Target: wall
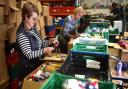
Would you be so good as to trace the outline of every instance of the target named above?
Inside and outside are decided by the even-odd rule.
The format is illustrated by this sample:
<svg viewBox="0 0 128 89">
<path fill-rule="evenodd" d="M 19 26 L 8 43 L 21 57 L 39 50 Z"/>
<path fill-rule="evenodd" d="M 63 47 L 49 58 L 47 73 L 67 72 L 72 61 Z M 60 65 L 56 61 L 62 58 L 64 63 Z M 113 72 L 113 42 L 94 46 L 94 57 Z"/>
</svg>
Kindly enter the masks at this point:
<svg viewBox="0 0 128 89">
<path fill-rule="evenodd" d="M 126 4 L 127 3 L 128 5 L 128 0 L 81 0 L 81 4 L 83 7 L 86 3 L 88 7 L 90 7 L 97 3 L 100 3 L 100 5 L 102 5 L 106 6 L 111 5 L 112 2 L 114 2 Z M 101 2 L 102 2 L 103 3 L 101 3 Z"/>
</svg>

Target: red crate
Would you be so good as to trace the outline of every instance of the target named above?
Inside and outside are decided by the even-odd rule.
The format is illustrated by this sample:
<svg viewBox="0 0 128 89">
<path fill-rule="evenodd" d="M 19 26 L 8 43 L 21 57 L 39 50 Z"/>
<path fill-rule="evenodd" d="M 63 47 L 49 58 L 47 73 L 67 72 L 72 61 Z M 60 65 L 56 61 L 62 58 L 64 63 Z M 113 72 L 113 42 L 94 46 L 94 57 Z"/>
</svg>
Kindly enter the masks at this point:
<svg viewBox="0 0 128 89">
<path fill-rule="evenodd" d="M 62 12 L 65 13 L 73 13 L 74 7 L 72 6 L 64 6 L 66 7 L 62 7 Z"/>
<path fill-rule="evenodd" d="M 54 13 L 59 12 L 60 14 L 61 10 L 61 7 L 50 7 L 49 10 L 50 13 Z"/>
</svg>

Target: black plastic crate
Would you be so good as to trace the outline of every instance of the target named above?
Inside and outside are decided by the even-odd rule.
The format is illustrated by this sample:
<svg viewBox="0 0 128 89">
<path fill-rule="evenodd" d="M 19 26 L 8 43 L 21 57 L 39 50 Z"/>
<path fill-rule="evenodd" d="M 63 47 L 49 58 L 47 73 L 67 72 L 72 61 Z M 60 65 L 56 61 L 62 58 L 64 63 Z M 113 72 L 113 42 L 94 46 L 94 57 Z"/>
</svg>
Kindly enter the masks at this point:
<svg viewBox="0 0 128 89">
<path fill-rule="evenodd" d="M 108 81 L 109 79 L 108 63 L 106 62 L 104 62 L 104 64 L 101 63 L 100 67 L 101 65 L 100 69 L 87 68 L 86 65 L 86 60 L 81 61 L 81 60 L 76 59 L 74 60 L 71 55 L 69 56 L 68 57 L 64 63 L 58 71 L 58 72 L 69 75 L 75 76 L 76 74 L 85 75 L 86 78 L 93 78 L 104 81 Z M 79 56 L 78 58 L 80 58 Z M 75 56 L 74 57 L 75 59 Z"/>
</svg>

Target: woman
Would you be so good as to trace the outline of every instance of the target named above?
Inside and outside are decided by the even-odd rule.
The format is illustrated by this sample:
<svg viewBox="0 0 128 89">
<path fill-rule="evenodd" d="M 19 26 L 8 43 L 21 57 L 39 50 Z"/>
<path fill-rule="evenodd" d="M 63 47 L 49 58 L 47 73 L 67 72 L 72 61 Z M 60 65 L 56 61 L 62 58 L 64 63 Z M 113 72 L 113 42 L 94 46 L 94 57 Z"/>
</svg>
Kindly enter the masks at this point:
<svg viewBox="0 0 128 89">
<path fill-rule="evenodd" d="M 58 43 L 58 42 L 54 40 L 54 42 L 50 40 L 50 42 L 46 40 L 42 40 L 39 35 L 37 31 L 36 27 L 35 27 L 37 22 L 39 13 L 37 8 L 32 4 L 31 3 L 28 3 L 24 4 L 22 11 L 22 21 L 17 31 L 16 35 L 16 39 L 18 48 L 19 56 L 19 76 L 20 80 L 23 80 L 23 78 L 33 71 L 36 68 L 43 63 L 43 62 L 42 58 L 46 55 L 52 54 L 51 53 L 53 49 L 53 47 L 48 47 L 52 42 L 56 44 Z"/>
<path fill-rule="evenodd" d="M 70 39 L 73 38 L 73 39 L 78 37 L 79 35 L 78 31 L 77 33 L 77 27 L 78 29 L 80 19 L 84 14 L 84 9 L 81 7 L 76 7 L 74 10 L 73 14 L 66 17 L 64 23 L 64 27 L 62 28 L 64 28 L 63 32 L 60 33 L 62 33 L 60 37 L 59 35 L 60 48 L 61 52 L 66 53 L 67 53 L 68 46 L 67 45 Z M 63 33 L 63 38 L 62 36 Z"/>
</svg>

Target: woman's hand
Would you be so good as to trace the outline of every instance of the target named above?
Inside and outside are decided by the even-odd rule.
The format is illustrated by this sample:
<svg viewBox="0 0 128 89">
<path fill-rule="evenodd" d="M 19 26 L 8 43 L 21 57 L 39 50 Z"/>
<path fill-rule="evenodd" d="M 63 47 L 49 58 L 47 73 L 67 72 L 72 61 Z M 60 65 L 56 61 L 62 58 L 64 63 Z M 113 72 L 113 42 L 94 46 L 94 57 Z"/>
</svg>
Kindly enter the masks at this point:
<svg viewBox="0 0 128 89">
<path fill-rule="evenodd" d="M 54 40 L 53 43 L 55 48 L 57 48 L 59 45 L 59 41 L 58 40 Z"/>
<path fill-rule="evenodd" d="M 55 38 L 51 38 L 50 40 L 49 38 L 49 43 L 52 44 L 54 44 L 54 47 L 58 47 L 59 43 L 59 41 Z"/>
<path fill-rule="evenodd" d="M 53 47 L 45 47 L 43 51 L 43 53 L 47 55 L 51 55 L 51 54 L 54 49 Z"/>
</svg>

